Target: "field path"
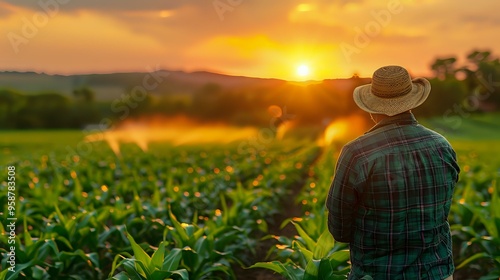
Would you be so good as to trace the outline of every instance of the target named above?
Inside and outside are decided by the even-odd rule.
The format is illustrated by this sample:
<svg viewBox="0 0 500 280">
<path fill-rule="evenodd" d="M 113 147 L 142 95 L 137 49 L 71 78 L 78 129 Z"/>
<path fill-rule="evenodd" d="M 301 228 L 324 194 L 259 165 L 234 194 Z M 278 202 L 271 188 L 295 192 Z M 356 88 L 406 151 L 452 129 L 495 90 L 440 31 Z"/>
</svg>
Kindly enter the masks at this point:
<svg viewBox="0 0 500 280">
<path fill-rule="evenodd" d="M 281 224 L 287 219 L 295 217 L 300 217 L 304 215 L 300 204 L 297 200 L 297 198 L 304 189 L 304 185 L 310 176 L 310 172 L 320 160 L 324 154 L 326 149 L 322 147 L 316 150 L 316 152 L 309 163 L 300 170 L 300 179 L 290 185 L 284 186 L 289 192 L 289 196 L 283 199 L 281 204 L 282 210 L 272 218 L 272 220 L 269 224 L 269 234 L 280 236 L 285 236 L 291 238 L 297 234 L 296 230 L 291 224 L 287 224 L 284 228 L 280 228 Z M 247 270 L 235 267 L 235 273 L 239 280 L 284 280 L 285 278 L 269 270 L 256 268 Z M 275 240 L 271 239 L 267 239 L 258 243 L 257 254 L 255 262 L 265 262 L 267 253 L 275 244 Z"/>
</svg>

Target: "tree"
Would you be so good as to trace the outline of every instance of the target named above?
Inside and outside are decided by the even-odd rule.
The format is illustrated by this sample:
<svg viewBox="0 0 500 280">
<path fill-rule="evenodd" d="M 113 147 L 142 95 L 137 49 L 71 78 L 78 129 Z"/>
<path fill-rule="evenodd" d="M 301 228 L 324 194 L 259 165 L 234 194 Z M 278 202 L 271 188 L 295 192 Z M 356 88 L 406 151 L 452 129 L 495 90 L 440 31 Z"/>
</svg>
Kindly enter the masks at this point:
<svg viewBox="0 0 500 280">
<path fill-rule="evenodd" d="M 18 112 L 18 128 L 70 128 L 72 123 L 70 111 L 70 102 L 68 98 L 57 93 L 49 92 L 35 95 L 30 95 L 26 96 L 26 102 L 24 107 Z"/>
<path fill-rule="evenodd" d="M 82 87 L 73 89 L 73 96 L 75 97 L 76 103 L 72 109 L 73 118 L 72 116 L 73 122 L 72 126 L 81 128 L 89 124 L 99 122 L 101 113 L 97 110 L 95 100 L 95 92 L 90 88 L 86 86 Z"/>
<path fill-rule="evenodd" d="M 473 50 L 467 55 L 467 59 L 471 65 L 469 67 L 473 67 L 473 71 L 464 66 L 464 70 L 467 76 L 466 81 L 471 91 L 471 93 L 477 96 L 476 100 L 480 100 L 483 105 L 482 107 L 488 107 L 487 103 L 495 107 L 500 107 L 500 63 L 498 58 L 492 57 L 491 52 L 487 50 Z"/>
<path fill-rule="evenodd" d="M 454 57 L 451 57 L 447 58 L 437 58 L 433 64 L 431 66 L 436 78 L 443 80 L 456 77 L 455 76 L 456 70 L 455 62 L 456 64 L 457 59 Z"/>
<path fill-rule="evenodd" d="M 90 103 L 94 101 L 95 99 L 95 92 L 91 89 L 90 88 L 85 86 L 85 87 L 80 88 L 76 89 L 73 90 L 73 94 L 76 99 L 82 102 L 86 103 Z"/>
<path fill-rule="evenodd" d="M 467 56 L 467 60 L 472 63 L 477 67 L 482 63 L 488 62 L 489 57 L 490 59 L 491 53 L 490 51 L 484 51 L 474 50 L 472 51 Z"/>
<path fill-rule="evenodd" d="M 16 128 L 18 120 L 18 112 L 26 105 L 26 100 L 25 96 L 18 92 L 11 90 L 5 89 L 0 91 L 0 128 Z"/>
</svg>

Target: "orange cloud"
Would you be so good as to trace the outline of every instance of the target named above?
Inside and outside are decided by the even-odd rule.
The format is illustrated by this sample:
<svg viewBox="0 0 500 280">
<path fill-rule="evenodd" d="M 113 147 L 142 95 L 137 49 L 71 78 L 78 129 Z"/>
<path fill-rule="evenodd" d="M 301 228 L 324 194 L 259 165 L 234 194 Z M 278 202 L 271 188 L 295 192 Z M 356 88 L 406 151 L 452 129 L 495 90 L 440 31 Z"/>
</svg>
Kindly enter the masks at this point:
<svg viewBox="0 0 500 280">
<path fill-rule="evenodd" d="M 132 70 L 131 65 L 155 65 L 161 63 L 165 56 L 165 47 L 153 38 L 132 32 L 113 19 L 90 11 L 81 11 L 77 13 L 62 13 L 52 16 L 48 16 L 45 25 L 42 21 L 38 21 L 33 11 L 24 9 L 16 12 L 16 16 L 12 16 L 2 22 L 15 40 L 0 45 L 0 50 L 4 53 L 10 54 L 10 60 L 13 68 L 33 67 L 39 69 L 28 69 L 61 73 L 103 71 L 115 71 L 128 68 Z"/>
<path fill-rule="evenodd" d="M 290 79 L 294 79 L 297 65 L 309 65 L 312 79 L 347 77 L 356 71 L 362 76 L 370 76 L 375 69 L 384 64 L 395 63 L 404 65 L 418 74 L 429 73 L 429 65 L 436 56 L 451 55 L 462 56 L 473 48 L 490 48 L 495 54 L 500 52 L 500 39 L 492 34 L 500 33 L 500 23 L 496 12 L 500 7 L 500 1 L 472 5 L 466 0 L 417 0 L 351 1 L 343 0 L 271 1 L 259 0 L 245 1 L 226 14 L 222 22 L 210 1 L 174 1 L 154 0 L 143 2 L 128 0 L 105 1 L 70 1 L 33 34 L 17 45 L 19 52 L 15 52 L 10 39 L 0 41 L 0 70 L 31 70 L 61 73 L 128 71 L 143 71 L 146 65 L 159 65 L 172 69 L 197 70 L 202 69 L 238 75 Z M 0 4 L 0 25 L 5 32 L 23 36 L 23 27 L 41 10 L 37 1 L 23 0 L 2 0 Z M 339 48 L 342 43 L 353 44 L 359 30 L 363 30 L 390 3 L 399 2 L 403 8 L 400 14 L 393 15 L 388 23 L 348 60 Z"/>
</svg>

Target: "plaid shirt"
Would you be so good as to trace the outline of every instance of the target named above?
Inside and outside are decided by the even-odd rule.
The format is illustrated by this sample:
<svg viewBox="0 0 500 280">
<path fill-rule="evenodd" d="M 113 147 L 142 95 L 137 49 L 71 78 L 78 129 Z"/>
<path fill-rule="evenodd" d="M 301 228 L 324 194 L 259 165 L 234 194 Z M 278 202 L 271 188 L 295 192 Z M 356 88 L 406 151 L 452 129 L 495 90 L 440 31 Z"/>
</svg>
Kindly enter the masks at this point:
<svg viewBox="0 0 500 280">
<path fill-rule="evenodd" d="M 364 135 L 345 145 L 337 162 L 335 175 L 329 192 L 326 204 L 329 211 L 328 220 L 329 230 L 337 241 L 349 243 L 351 255 L 351 272 L 348 279 L 359 279 L 366 275 L 370 275 L 374 279 L 444 279 L 453 274 L 452 243 L 450 229 L 447 219 L 452 201 L 452 195 L 460 170 L 456 160 L 456 154 L 447 140 L 437 133 L 418 124 L 413 115 L 407 112 L 383 120 Z"/>
</svg>

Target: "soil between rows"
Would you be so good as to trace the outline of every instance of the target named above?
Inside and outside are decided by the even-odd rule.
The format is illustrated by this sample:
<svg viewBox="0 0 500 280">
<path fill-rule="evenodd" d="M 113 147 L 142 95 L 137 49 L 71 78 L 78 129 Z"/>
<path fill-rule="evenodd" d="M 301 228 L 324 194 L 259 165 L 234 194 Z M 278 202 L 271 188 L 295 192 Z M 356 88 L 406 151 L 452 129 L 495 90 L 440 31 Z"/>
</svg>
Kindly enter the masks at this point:
<svg viewBox="0 0 500 280">
<path fill-rule="evenodd" d="M 285 236 L 291 238 L 298 234 L 295 228 L 291 224 L 287 224 L 284 228 L 280 228 L 281 224 L 287 219 L 295 217 L 302 217 L 303 215 L 300 204 L 298 204 L 296 199 L 303 189 L 306 181 L 309 176 L 309 170 L 313 168 L 324 153 L 322 148 L 315 156 L 308 168 L 304 168 L 301 179 L 294 184 L 290 186 L 288 197 L 282 199 L 281 207 L 284 208 L 270 220 L 274 221 L 269 223 L 269 234 L 280 236 Z M 287 279 L 270 270 L 258 268 L 246 269 L 239 266 L 234 266 L 233 270 L 238 280 L 284 280 Z M 257 254 L 253 263 L 271 261 L 266 259 L 266 255 L 271 247 L 275 246 L 275 241 L 272 239 L 267 239 L 258 242 Z"/>
</svg>

